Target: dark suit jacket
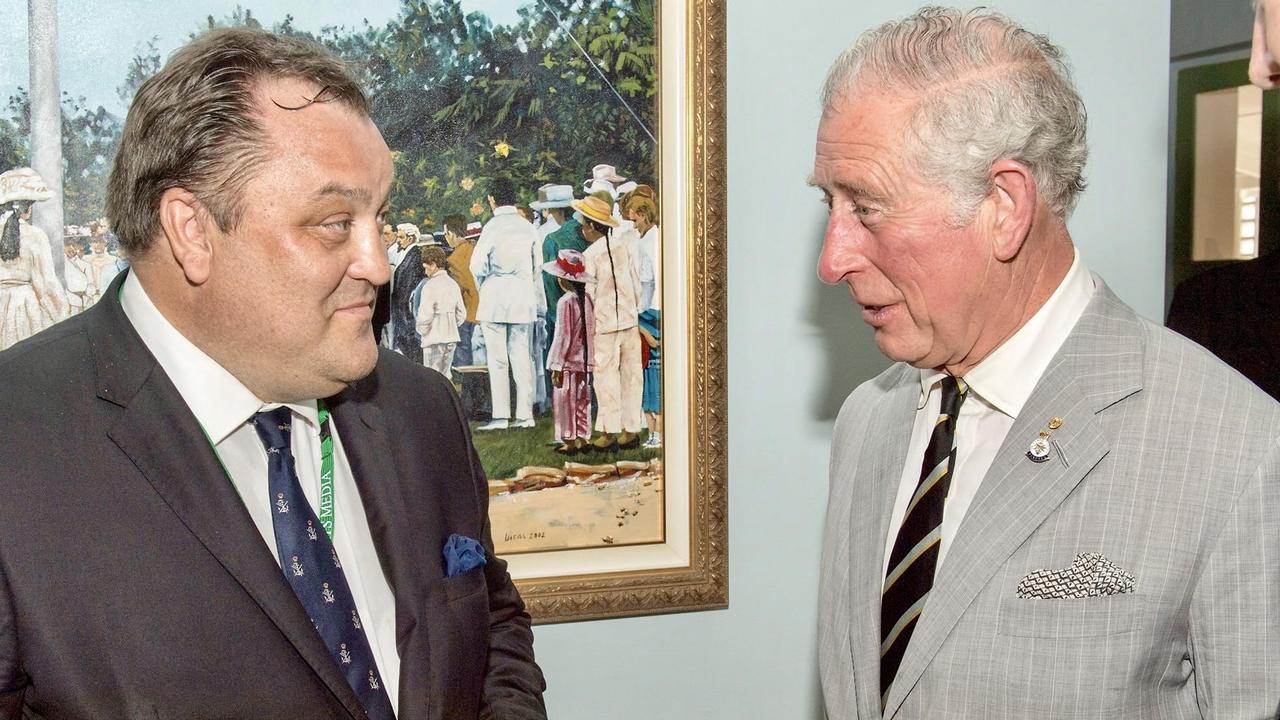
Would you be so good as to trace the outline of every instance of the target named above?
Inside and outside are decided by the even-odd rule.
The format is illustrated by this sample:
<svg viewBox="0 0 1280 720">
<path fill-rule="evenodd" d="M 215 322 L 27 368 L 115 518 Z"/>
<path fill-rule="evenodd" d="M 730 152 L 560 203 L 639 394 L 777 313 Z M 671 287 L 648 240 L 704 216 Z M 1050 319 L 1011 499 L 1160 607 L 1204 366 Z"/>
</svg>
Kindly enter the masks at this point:
<svg viewBox="0 0 1280 720">
<path fill-rule="evenodd" d="M 418 283 L 425 278 L 421 257 L 421 246 L 413 245 L 406 250 L 401 261 L 394 271 L 394 279 L 390 296 L 390 316 L 393 328 L 394 347 L 406 356 L 420 364 L 422 360 L 420 340 L 415 326 L 414 313 L 415 309 L 411 307 L 410 298 Z"/>
<path fill-rule="evenodd" d="M 0 565 L 0 717 L 70 718 L 363 718 L 363 712 L 254 525 L 190 411 L 125 317 L 115 294 L 123 275 L 96 307 L 0 354 Z M 443 377 L 384 350 L 374 373 L 328 401 L 360 491 L 378 555 L 395 596 L 397 647 L 401 658 L 399 719 L 544 718 L 543 678 L 534 661 L 529 619 L 501 560 L 492 555 L 486 484 L 456 398 Z M 479 539 L 488 549 L 485 567 L 446 580 L 441 549 L 452 532 Z"/>
<path fill-rule="evenodd" d="M 1177 287 L 1169 310 L 1167 326 L 1206 348 L 1247 377 L 1274 398 L 1280 399 L 1280 325 L 1275 321 L 1280 310 L 1280 253 L 1274 253 L 1252 260 L 1213 268 L 1183 281 Z"/>
</svg>

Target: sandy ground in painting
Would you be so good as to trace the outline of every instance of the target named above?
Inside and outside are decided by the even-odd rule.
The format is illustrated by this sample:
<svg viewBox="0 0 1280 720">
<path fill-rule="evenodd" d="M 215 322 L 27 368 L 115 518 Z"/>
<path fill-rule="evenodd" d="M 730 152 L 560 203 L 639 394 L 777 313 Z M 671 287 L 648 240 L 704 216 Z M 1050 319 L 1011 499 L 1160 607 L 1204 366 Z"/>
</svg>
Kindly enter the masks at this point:
<svg viewBox="0 0 1280 720">
<path fill-rule="evenodd" d="M 664 539 L 663 475 L 645 475 L 635 479 L 625 479 L 599 484 L 569 484 L 561 487 L 497 495 L 490 498 L 490 517 L 497 554 L 504 554 L 660 542 Z"/>
</svg>

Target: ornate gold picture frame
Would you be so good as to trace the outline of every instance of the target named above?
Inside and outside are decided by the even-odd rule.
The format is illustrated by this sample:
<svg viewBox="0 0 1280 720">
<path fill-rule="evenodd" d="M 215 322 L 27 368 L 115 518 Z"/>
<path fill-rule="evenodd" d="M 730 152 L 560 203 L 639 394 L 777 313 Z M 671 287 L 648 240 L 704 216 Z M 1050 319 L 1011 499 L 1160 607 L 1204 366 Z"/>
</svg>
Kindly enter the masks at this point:
<svg viewBox="0 0 1280 720">
<path fill-rule="evenodd" d="M 661 128 L 659 152 L 663 193 L 663 265 L 665 294 L 663 368 L 666 439 L 666 541 L 655 545 L 570 551 L 507 558 L 535 622 L 549 623 L 725 608 L 728 604 L 726 297 L 725 8 L 723 0 L 658 0 Z"/>
</svg>

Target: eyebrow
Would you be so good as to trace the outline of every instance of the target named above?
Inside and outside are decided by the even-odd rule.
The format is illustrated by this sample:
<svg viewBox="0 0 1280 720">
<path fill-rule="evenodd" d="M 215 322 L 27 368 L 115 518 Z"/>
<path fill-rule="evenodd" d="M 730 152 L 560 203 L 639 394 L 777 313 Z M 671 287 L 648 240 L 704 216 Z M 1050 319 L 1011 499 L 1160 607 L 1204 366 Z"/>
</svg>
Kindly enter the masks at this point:
<svg viewBox="0 0 1280 720">
<path fill-rule="evenodd" d="M 863 186 L 848 182 L 838 181 L 831 184 L 835 187 L 854 197 L 873 202 L 882 204 L 885 202 L 885 198 Z M 807 179 L 807 184 L 826 191 L 826 189 L 821 183 L 817 181 L 816 176 L 810 175 Z"/>
<path fill-rule="evenodd" d="M 371 193 L 367 190 L 344 185 L 336 182 L 330 182 L 315 193 L 313 197 L 319 199 L 328 196 L 336 195 L 356 201 L 368 203 L 372 200 Z"/>
</svg>

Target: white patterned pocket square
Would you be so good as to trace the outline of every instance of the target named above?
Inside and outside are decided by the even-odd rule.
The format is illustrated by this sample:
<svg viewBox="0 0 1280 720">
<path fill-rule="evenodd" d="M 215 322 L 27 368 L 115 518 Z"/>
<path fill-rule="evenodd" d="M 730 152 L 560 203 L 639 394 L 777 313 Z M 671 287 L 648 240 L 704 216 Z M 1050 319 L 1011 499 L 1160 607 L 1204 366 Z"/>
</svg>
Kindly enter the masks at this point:
<svg viewBox="0 0 1280 720">
<path fill-rule="evenodd" d="M 1019 599 L 1059 599 L 1099 597 L 1133 593 L 1135 580 L 1133 575 L 1098 552 L 1077 554 L 1070 568 L 1058 570 L 1040 569 L 1027 574 L 1018 584 L 1016 594 Z"/>
</svg>

